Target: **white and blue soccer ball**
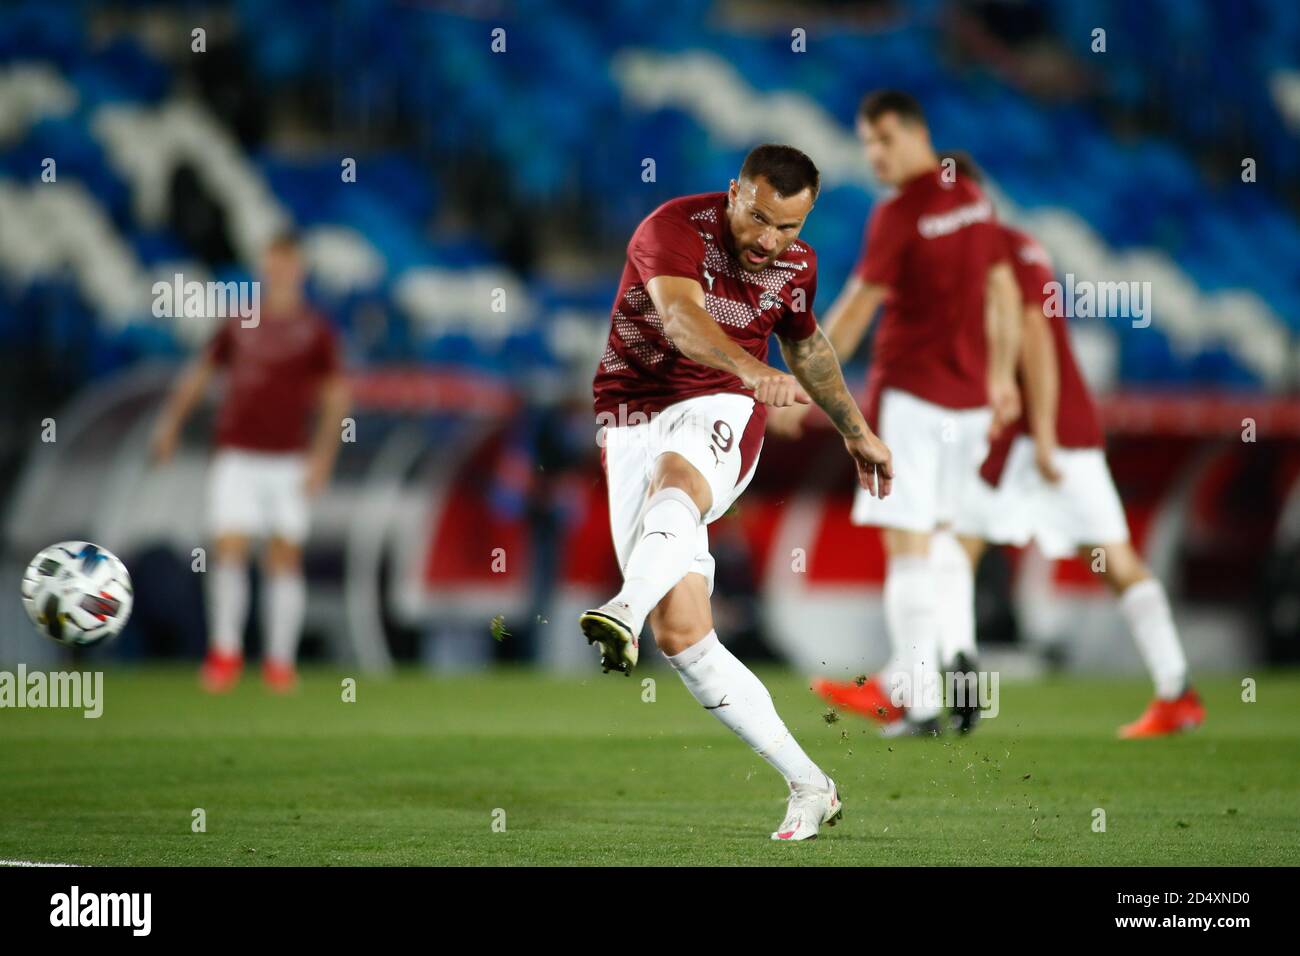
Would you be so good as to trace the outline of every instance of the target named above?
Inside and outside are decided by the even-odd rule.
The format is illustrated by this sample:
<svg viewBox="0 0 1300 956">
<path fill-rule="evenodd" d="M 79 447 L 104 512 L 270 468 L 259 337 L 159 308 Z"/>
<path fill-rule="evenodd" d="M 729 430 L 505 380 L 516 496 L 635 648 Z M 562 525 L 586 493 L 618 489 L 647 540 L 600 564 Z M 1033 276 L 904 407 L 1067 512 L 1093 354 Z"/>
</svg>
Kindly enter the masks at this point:
<svg viewBox="0 0 1300 956">
<path fill-rule="evenodd" d="M 86 647 L 100 643 L 118 634 L 126 624 L 132 610 L 133 592 L 130 576 L 124 564 L 112 553 L 100 546 L 85 541 L 69 541 L 55 544 L 39 552 L 28 565 L 22 584 L 22 598 L 28 616 L 43 635 L 65 646 Z"/>
</svg>

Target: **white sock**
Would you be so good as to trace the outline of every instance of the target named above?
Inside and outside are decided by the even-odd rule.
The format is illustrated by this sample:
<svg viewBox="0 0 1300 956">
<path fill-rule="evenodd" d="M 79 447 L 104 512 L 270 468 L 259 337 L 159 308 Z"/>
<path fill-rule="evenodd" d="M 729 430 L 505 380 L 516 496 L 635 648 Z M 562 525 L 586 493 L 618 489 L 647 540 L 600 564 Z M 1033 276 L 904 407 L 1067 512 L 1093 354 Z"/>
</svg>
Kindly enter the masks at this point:
<svg viewBox="0 0 1300 956">
<path fill-rule="evenodd" d="M 292 666 L 295 660 L 305 612 L 306 590 L 304 578 L 300 573 L 276 573 L 267 576 L 263 621 L 266 640 L 266 656 L 268 660 Z"/>
<path fill-rule="evenodd" d="M 941 667 L 948 667 L 960 652 L 973 659 L 975 655 L 974 573 L 969 557 L 957 538 L 946 530 L 932 535 L 930 556 L 938 599 L 938 620 L 939 662 Z"/>
<path fill-rule="evenodd" d="M 1162 584 L 1153 577 L 1131 585 L 1119 597 L 1120 608 L 1154 683 L 1157 696 L 1163 699 L 1176 699 L 1186 687 L 1187 667 L 1185 656 L 1177 634 L 1168 600 Z"/>
<path fill-rule="evenodd" d="M 893 653 L 886 674 L 886 690 L 894 697 L 893 681 L 905 677 L 907 683 L 902 698 L 911 719 L 919 721 L 938 717 L 940 701 L 923 693 L 925 677 L 932 672 L 938 681 L 938 600 L 935 577 L 928 555 L 902 555 L 889 558 L 883 594 L 885 616 Z"/>
<path fill-rule="evenodd" d="M 666 657 L 695 699 L 750 746 L 756 753 L 770 764 L 790 783 L 826 788 L 830 780 L 809 758 L 790 733 L 776 711 L 771 696 L 760 680 L 719 641 L 715 631 L 710 631 L 701 641 L 676 655 Z"/>
<path fill-rule="evenodd" d="M 686 492 L 677 488 L 664 488 L 649 499 L 643 519 L 641 537 L 633 548 L 624 571 L 624 586 L 614 600 L 626 604 L 629 609 L 634 633 L 639 633 L 648 614 L 659 602 L 689 571 L 698 549 L 697 536 L 701 518 L 698 507 Z"/>
<path fill-rule="evenodd" d="M 243 633 L 247 617 L 249 594 L 248 569 L 246 564 L 217 561 L 208 576 L 209 645 L 212 652 L 225 656 L 242 656 Z"/>
</svg>

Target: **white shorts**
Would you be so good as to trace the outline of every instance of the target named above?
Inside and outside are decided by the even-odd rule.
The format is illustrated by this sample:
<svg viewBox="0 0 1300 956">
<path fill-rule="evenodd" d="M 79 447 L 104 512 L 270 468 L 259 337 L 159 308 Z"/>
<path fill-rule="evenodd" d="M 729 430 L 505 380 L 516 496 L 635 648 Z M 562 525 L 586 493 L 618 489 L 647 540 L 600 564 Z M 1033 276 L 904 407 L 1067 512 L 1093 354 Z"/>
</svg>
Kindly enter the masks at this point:
<svg viewBox="0 0 1300 956">
<path fill-rule="evenodd" d="M 952 409 L 923 400 L 909 393 L 887 387 L 880 397 L 878 435 L 890 449 L 895 476 L 890 496 L 882 500 L 858 487 L 851 515 L 852 524 L 927 532 L 954 521 L 973 482 L 978 481 L 978 469 L 987 452 L 987 434 L 992 415 L 990 408 Z"/>
<path fill-rule="evenodd" d="M 1101 448 L 1073 449 L 1058 448 L 1053 459 L 1062 479 L 1056 484 L 1049 484 L 1036 469 L 1033 439 L 1022 435 L 1013 440 L 999 484 L 994 488 L 982 480 L 956 525 L 958 533 L 976 536 L 995 543 L 1023 546 L 1033 539 L 1044 555 L 1054 559 L 1074 556 L 1080 547 L 1111 544 L 1130 540 L 1126 516 Z"/>
<path fill-rule="evenodd" d="M 690 570 L 705 576 L 711 595 L 714 581 L 714 560 L 709 552 L 706 526 L 727 512 L 753 477 L 763 436 L 759 428 L 750 429 L 755 409 L 754 399 L 740 394 L 721 393 L 697 397 L 673 404 L 645 423 L 605 428 L 603 435 L 611 530 L 619 568 L 625 568 L 640 531 L 650 485 L 657 459 L 669 451 L 680 455 L 703 475 L 712 489 L 712 504 L 699 526 L 696 556 Z"/>
<path fill-rule="evenodd" d="M 309 502 L 305 491 L 306 461 L 303 455 L 295 453 L 269 453 L 223 448 L 215 454 L 211 467 L 209 485 L 209 519 L 213 534 L 238 534 L 253 537 L 274 536 L 298 545 L 306 539 L 309 527 Z"/>
</svg>

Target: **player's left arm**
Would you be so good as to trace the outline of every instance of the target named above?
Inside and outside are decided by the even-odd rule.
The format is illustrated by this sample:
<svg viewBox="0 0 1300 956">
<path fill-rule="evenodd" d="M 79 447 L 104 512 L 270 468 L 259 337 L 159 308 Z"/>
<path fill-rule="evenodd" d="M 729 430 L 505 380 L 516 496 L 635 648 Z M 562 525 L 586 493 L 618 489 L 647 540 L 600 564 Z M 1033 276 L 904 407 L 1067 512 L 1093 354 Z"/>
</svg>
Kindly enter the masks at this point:
<svg viewBox="0 0 1300 956">
<path fill-rule="evenodd" d="M 306 481 L 306 492 L 313 497 L 325 489 L 331 475 L 340 445 L 342 423 L 351 405 L 350 393 L 345 376 L 341 370 L 336 370 L 327 376 L 320 386 L 319 401 L 319 413 L 315 433 L 309 454 Z"/>
<path fill-rule="evenodd" d="M 1051 483 L 1059 482 L 1061 475 L 1054 462 L 1054 454 L 1057 447 L 1056 424 L 1059 400 L 1059 368 L 1052 334 L 1041 306 L 1026 303 L 1023 312 L 1024 329 L 1021 362 L 1024 377 L 1026 414 L 1035 449 L 1035 464 L 1043 478 Z"/>
<path fill-rule="evenodd" d="M 985 301 L 985 317 L 988 346 L 988 385 L 989 399 L 994 415 L 991 434 L 995 434 L 1018 418 L 1021 410 L 1019 391 L 1016 385 L 1015 372 L 1021 349 L 1021 324 L 1022 320 L 1020 291 L 1011 264 L 1003 258 L 990 266 L 987 277 Z"/>
<path fill-rule="evenodd" d="M 815 327 L 811 334 L 799 340 L 777 335 L 787 366 L 816 404 L 820 406 L 843 437 L 846 447 L 856 466 L 861 486 L 882 499 L 889 494 L 892 484 L 892 462 L 889 449 L 871 430 L 846 385 L 835 350 L 821 329 Z"/>
</svg>

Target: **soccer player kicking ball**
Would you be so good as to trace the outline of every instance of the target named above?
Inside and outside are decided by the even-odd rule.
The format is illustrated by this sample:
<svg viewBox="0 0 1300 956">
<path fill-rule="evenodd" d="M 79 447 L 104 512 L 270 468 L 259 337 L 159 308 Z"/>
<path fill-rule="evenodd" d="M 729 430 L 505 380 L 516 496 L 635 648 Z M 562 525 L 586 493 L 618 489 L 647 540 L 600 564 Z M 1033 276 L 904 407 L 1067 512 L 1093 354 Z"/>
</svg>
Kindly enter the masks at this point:
<svg viewBox="0 0 1300 956">
<path fill-rule="evenodd" d="M 228 319 L 197 358 L 182 372 L 157 424 L 154 440 L 154 457 L 164 463 L 174 454 L 181 427 L 219 368 L 226 371 L 227 389 L 217 420 L 216 452 L 210 470 L 209 503 L 216 560 L 209 573 L 209 651 L 200 674 L 203 688 L 218 693 L 235 686 L 243 669 L 242 637 L 248 610 L 248 556 L 253 538 L 266 537 L 263 633 L 267 642 L 262 671 L 267 687 L 281 693 L 296 687 L 296 652 L 305 610 L 306 592 L 302 569 L 302 545 L 309 527 L 309 499 L 326 487 L 338 448 L 340 424 L 349 403 L 335 336 L 327 323 L 304 302 L 304 267 L 295 237 L 285 234 L 271 243 L 263 256 L 261 309 L 256 323 L 245 326 L 239 316 Z M 314 439 L 308 444 L 310 414 L 320 407 Z"/>
<path fill-rule="evenodd" d="M 907 482 L 887 501 L 858 493 L 851 517 L 855 524 L 882 527 L 887 564 L 882 600 L 892 656 L 880 674 L 862 683 L 817 679 L 812 687 L 831 703 L 884 722 L 887 735 L 938 735 L 941 731 L 940 665 L 966 673 L 972 661 L 939 661 L 939 617 L 942 586 L 930 554 L 932 534 L 951 525 L 984 456 L 989 435 L 1019 415 L 1019 400 L 1014 377 L 1019 335 L 1013 276 L 991 203 L 973 182 L 938 161 L 920 105 L 902 91 L 878 91 L 863 98 L 856 127 L 876 177 L 897 190 L 873 209 L 859 263 L 830 311 L 826 331 L 836 352 L 847 357 L 857 348 L 880 304 L 885 306 L 868 379 L 867 418 L 890 447 Z M 803 410 L 793 409 L 774 416 L 774 432 L 797 435 Z"/>
<path fill-rule="evenodd" d="M 1058 559 L 1075 554 L 1091 565 L 1101 560 L 1100 571 L 1113 592 L 1155 686 L 1156 697 L 1139 719 L 1118 729 L 1122 738 L 1160 736 L 1194 728 L 1204 721 L 1204 707 L 1187 680 L 1187 664 L 1163 586 L 1151 574 L 1131 544 L 1125 514 L 1106 462 L 1102 434 L 1094 403 L 1073 357 L 1064 316 L 1047 316 L 1046 304 L 1054 274 L 1047 252 L 1026 233 L 1003 226 L 1024 307 L 1024 341 L 1022 359 L 1026 415 L 998 436 L 980 472 L 983 480 L 956 523 L 966 542 L 975 536 L 996 543 L 1024 546 L 1032 536 L 1045 556 Z M 956 639 L 974 644 L 973 619 L 967 614 L 947 623 L 971 632 Z M 974 565 L 983 549 L 968 549 Z"/>
<path fill-rule="evenodd" d="M 766 408 L 818 402 L 839 430 L 866 492 L 887 497 L 892 477 L 889 451 L 869 429 L 845 385 L 836 355 L 815 321 L 816 256 L 797 238 L 819 192 L 819 172 L 806 154 L 786 145 L 763 145 L 752 150 L 727 192 L 682 197 L 657 208 L 634 232 L 613 310 L 608 341 L 594 381 L 595 407 L 602 431 L 612 534 L 625 585 L 609 602 L 580 616 L 580 625 L 589 642 L 599 644 L 604 669 L 629 673 L 638 661 L 640 632 L 648 619 L 656 644 L 695 698 L 781 773 L 790 788 L 788 811 L 772 840 L 808 840 L 842 814 L 836 786 L 809 758 L 787 729 L 761 681 L 718 640 L 710 612 L 715 562 L 709 553 L 707 525 L 726 513 L 753 477 L 763 437 Z M 766 365 L 769 336 L 775 331 L 792 376 Z"/>
</svg>

